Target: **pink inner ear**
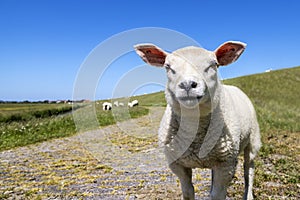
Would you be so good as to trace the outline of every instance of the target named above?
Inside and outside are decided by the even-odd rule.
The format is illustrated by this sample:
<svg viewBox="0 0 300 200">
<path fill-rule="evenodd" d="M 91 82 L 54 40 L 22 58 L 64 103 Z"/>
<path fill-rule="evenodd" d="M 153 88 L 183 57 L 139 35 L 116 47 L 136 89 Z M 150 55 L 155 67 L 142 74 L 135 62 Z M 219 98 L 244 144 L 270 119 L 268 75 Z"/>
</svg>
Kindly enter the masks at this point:
<svg viewBox="0 0 300 200">
<path fill-rule="evenodd" d="M 145 56 L 149 58 L 148 59 L 151 63 L 155 63 L 161 65 L 163 65 L 164 64 L 166 55 L 162 52 L 157 49 L 153 48 L 151 49 L 149 49 L 144 53 L 148 54 Z"/>
<path fill-rule="evenodd" d="M 153 45 L 149 45 L 148 44 L 144 45 L 139 45 L 135 47 L 136 50 L 138 54 L 145 62 L 151 65 L 161 67 L 164 65 L 165 59 L 167 55 L 164 51 Z"/>
<path fill-rule="evenodd" d="M 230 54 L 230 55 L 235 53 L 236 49 L 234 47 L 228 48 L 230 47 L 222 47 L 218 49 L 216 53 L 217 58 L 218 57 L 221 57 L 225 55 L 226 54 Z"/>
<path fill-rule="evenodd" d="M 223 45 L 216 50 L 215 54 L 217 58 L 219 65 L 227 65 L 233 62 L 238 59 L 240 55 L 241 55 L 245 48 L 246 47 L 240 44 L 234 43 L 227 43 Z"/>
<path fill-rule="evenodd" d="M 159 50 L 155 48 L 153 48 L 149 49 L 151 48 L 147 49 L 145 53 L 148 54 L 152 55 L 151 54 L 155 55 L 159 57 L 165 57 L 165 54 L 161 51 L 159 51 Z"/>
</svg>

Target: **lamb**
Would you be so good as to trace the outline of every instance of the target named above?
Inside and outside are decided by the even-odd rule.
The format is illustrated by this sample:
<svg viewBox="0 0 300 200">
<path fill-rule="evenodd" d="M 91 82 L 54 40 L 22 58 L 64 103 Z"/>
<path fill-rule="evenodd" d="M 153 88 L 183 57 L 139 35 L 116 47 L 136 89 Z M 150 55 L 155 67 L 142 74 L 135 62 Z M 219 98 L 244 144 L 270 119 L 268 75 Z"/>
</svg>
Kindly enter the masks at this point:
<svg viewBox="0 0 300 200">
<path fill-rule="evenodd" d="M 123 107 L 124 105 L 124 103 L 122 102 L 114 101 L 114 106 L 119 107 Z"/>
<path fill-rule="evenodd" d="M 103 110 L 111 110 L 112 108 L 112 104 L 108 102 L 105 102 L 101 105 L 103 106 Z"/>
<path fill-rule="evenodd" d="M 253 199 L 254 163 L 254 159 L 261 147 L 260 133 L 255 111 L 253 105 L 249 99 L 238 87 L 222 85 L 217 73 L 219 66 L 225 66 L 236 61 L 243 52 L 246 46 L 244 43 L 235 41 L 228 41 L 219 46 L 215 51 L 210 51 L 197 47 L 185 47 L 169 53 L 152 44 L 140 44 L 135 46 L 136 53 L 147 63 L 153 66 L 161 67 L 165 68 L 168 80 L 165 91 L 167 106 L 159 128 L 158 135 L 159 142 L 162 146 L 170 168 L 178 177 L 181 184 L 183 199 L 187 199 L 191 200 L 195 199 L 194 188 L 192 182 L 192 168 L 211 168 L 212 176 L 210 195 L 211 199 L 226 199 L 227 188 L 234 175 L 239 154 L 244 150 L 244 178 L 245 184 L 244 199 L 248 200 Z"/>
<path fill-rule="evenodd" d="M 133 100 L 132 102 L 128 102 L 128 106 L 131 107 L 138 106 L 139 103 L 138 100 Z"/>
<path fill-rule="evenodd" d="M 114 106 L 118 107 L 119 106 L 119 102 L 117 101 L 115 101 L 114 104 Z"/>
</svg>

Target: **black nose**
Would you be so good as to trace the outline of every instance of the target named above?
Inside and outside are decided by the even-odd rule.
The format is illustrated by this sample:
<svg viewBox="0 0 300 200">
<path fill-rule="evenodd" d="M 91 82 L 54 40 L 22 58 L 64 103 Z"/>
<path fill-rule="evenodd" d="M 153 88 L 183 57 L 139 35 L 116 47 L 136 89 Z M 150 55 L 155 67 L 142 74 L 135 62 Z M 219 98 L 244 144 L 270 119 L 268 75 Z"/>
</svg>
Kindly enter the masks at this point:
<svg viewBox="0 0 300 200">
<path fill-rule="evenodd" d="M 183 89 L 187 91 L 188 91 L 192 88 L 196 88 L 197 86 L 197 82 L 193 81 L 185 81 L 183 82 L 182 82 L 179 84 L 179 88 Z"/>
</svg>

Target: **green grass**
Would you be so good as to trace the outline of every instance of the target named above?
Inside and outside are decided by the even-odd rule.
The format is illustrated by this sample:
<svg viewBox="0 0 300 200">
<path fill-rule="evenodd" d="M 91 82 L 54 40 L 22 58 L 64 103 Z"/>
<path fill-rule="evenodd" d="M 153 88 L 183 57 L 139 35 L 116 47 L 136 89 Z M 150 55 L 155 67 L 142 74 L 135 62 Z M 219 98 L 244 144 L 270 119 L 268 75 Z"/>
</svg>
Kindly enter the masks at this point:
<svg viewBox="0 0 300 200">
<path fill-rule="evenodd" d="M 148 94 L 136 96 L 130 97 L 132 98 L 118 98 L 113 100 L 114 103 L 114 101 L 123 102 L 126 106 L 128 102 L 128 101 L 132 101 L 136 99 L 137 100 L 139 101 L 139 105 L 143 107 L 156 106 L 166 106 L 166 104 L 164 92 L 156 92 L 154 93 Z M 105 101 L 99 101 L 100 104 Z"/>
<path fill-rule="evenodd" d="M 75 131 L 75 125 L 73 121 L 72 116 L 68 116 L 60 117 L 54 117 L 54 116 L 47 118 L 37 118 L 26 121 L 5 123 L 0 123 L 0 150 L 3 150 L 25 145 L 32 144 L 55 138 L 63 137 L 72 135 Z"/>
<path fill-rule="evenodd" d="M 112 108 L 115 110 L 111 111 L 103 111 L 96 107 L 97 111 L 98 109 L 97 116 L 100 126 L 104 126 L 113 124 L 116 122 L 120 122 L 134 118 L 137 118 L 141 116 L 145 115 L 149 113 L 149 109 L 146 108 L 141 106 L 131 108 L 125 107 Z M 101 104 L 101 108 L 102 110 L 102 106 Z"/>
<path fill-rule="evenodd" d="M 71 115 L 65 114 L 72 111 L 72 106 L 64 104 L 38 104 L 32 103 L 20 104 L 14 103 L 16 104 L 0 104 L 0 150 L 10 149 L 18 146 L 22 146 L 51 139 L 54 138 L 68 136 L 75 132 L 75 126 Z"/>
<path fill-rule="evenodd" d="M 166 104 L 164 92 L 156 92 L 151 94 L 138 96 L 134 99 L 137 99 L 139 101 L 142 106 L 166 106 Z"/>
<path fill-rule="evenodd" d="M 300 182 L 299 166 L 300 156 L 300 149 L 299 145 L 300 141 L 300 82 L 300 67 L 285 69 L 256 75 L 241 77 L 224 81 L 224 83 L 237 86 L 243 90 L 251 99 L 256 109 L 261 131 L 263 145 L 256 163 L 257 167 L 256 172 L 255 187 L 258 188 L 256 192 L 257 199 L 265 199 L 275 194 L 279 196 L 284 196 L 290 198 L 299 197 L 298 186 Z M 241 191 L 241 187 L 235 191 Z"/>
<path fill-rule="evenodd" d="M 96 127 L 86 123 L 84 129 L 77 130 L 71 111 L 73 106 L 64 104 L 0 104 L 0 151 L 16 147 L 23 146 L 56 138 L 71 136 L 72 135 L 79 131 L 85 131 Z M 96 110 L 96 114 L 99 126 L 105 126 L 113 124 L 117 121 L 122 121 L 148 114 L 149 110 L 147 108 L 140 106 L 128 109 L 129 108 L 123 109 L 115 109 L 114 112 L 102 110 L 102 104 L 98 104 L 95 106 Z M 75 107 L 74 112 L 81 112 L 84 119 L 85 109 L 87 105 L 82 104 Z"/>
<path fill-rule="evenodd" d="M 40 104 L 30 103 L 25 103 L 27 104 L 22 103 L 18 104 L 17 103 L 11 104 L 13 103 L 9 103 L 5 104 L 0 104 L 0 122 L 8 122 L 23 121 L 27 121 L 34 118 L 44 118 L 49 117 L 55 115 L 64 114 L 64 113 L 72 111 L 72 105 L 58 104 L 46 104 L 38 103 Z"/>
<path fill-rule="evenodd" d="M 299 90 L 300 86 L 300 66 L 295 68 L 287 69 L 249 76 L 232 79 L 224 81 L 225 84 L 235 85 L 242 89 L 251 99 L 255 106 L 258 114 L 261 129 L 263 133 L 269 130 L 283 130 L 291 132 L 296 132 L 300 130 L 300 114 L 299 110 L 300 106 L 300 94 Z"/>
</svg>

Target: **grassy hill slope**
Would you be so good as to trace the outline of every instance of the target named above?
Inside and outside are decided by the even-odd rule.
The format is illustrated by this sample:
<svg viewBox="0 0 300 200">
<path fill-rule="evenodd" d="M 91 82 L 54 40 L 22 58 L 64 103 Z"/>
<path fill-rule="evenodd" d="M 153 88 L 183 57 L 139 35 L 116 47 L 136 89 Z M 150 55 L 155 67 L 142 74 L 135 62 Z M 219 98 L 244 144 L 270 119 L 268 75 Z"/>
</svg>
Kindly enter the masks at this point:
<svg viewBox="0 0 300 200">
<path fill-rule="evenodd" d="M 282 196 L 290 198 L 299 197 L 298 188 L 297 184 L 300 182 L 300 176 L 298 172 L 300 167 L 299 163 L 300 159 L 300 136 L 299 138 L 300 130 L 300 67 L 286 69 L 237 78 L 224 81 L 224 83 L 237 86 L 243 90 L 251 99 L 256 109 L 261 130 L 263 146 L 260 152 L 260 157 L 257 163 L 256 185 L 259 189 L 257 196 L 265 195 L 265 197 L 276 194 L 278 197 Z"/>
<path fill-rule="evenodd" d="M 294 132 L 300 131 L 300 92 L 300 67 L 279 70 L 266 73 L 236 78 L 224 81 L 223 83 L 237 86 L 243 90 L 251 99 L 255 106 L 258 113 L 260 123 L 263 133 L 270 129 L 276 129 Z"/>
</svg>

